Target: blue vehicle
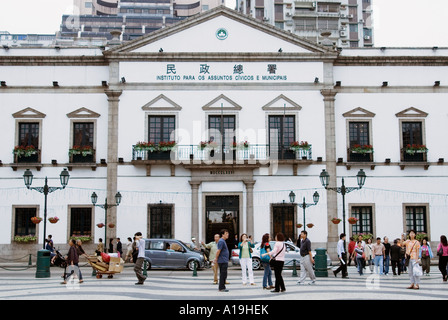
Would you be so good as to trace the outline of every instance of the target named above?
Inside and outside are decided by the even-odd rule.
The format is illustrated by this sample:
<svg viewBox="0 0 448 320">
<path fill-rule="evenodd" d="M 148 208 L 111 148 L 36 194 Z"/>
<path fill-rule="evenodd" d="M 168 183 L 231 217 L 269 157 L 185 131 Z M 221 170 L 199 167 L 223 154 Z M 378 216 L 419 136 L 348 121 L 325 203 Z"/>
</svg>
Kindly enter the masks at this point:
<svg viewBox="0 0 448 320">
<path fill-rule="evenodd" d="M 193 271 L 196 265 L 197 270 L 205 267 L 205 261 L 204 254 L 198 250 L 193 249 L 182 241 L 173 239 L 145 239 L 145 257 L 147 264 L 147 270 L 153 268 L 176 269 L 182 269 L 186 268 Z"/>
</svg>

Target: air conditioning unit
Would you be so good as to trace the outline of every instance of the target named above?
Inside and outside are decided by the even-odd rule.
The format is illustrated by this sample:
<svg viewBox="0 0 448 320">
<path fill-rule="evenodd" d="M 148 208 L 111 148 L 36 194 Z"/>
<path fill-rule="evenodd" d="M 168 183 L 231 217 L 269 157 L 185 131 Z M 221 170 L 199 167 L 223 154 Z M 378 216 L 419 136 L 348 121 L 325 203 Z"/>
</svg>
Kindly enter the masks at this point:
<svg viewBox="0 0 448 320">
<path fill-rule="evenodd" d="M 345 30 L 341 30 L 339 33 L 341 37 L 346 37 L 347 36 L 347 32 Z"/>
<path fill-rule="evenodd" d="M 352 19 L 353 18 L 353 14 L 351 14 L 347 15 L 347 17 L 348 19 Z"/>
<path fill-rule="evenodd" d="M 287 17 L 291 17 L 293 15 L 289 12 L 287 12 L 286 15 Z"/>
<path fill-rule="evenodd" d="M 372 38 L 368 35 L 365 35 L 364 38 L 364 40 L 369 40 Z"/>
<path fill-rule="evenodd" d="M 269 18 L 267 17 L 263 17 L 262 20 L 265 21 L 269 21 Z"/>
</svg>

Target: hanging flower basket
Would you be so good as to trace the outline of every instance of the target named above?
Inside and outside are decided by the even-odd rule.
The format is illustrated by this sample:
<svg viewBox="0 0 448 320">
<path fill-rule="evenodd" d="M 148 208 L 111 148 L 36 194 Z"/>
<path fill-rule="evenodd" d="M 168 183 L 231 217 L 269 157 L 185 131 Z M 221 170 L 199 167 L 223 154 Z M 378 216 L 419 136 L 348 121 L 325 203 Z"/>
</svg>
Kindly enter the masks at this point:
<svg viewBox="0 0 448 320">
<path fill-rule="evenodd" d="M 48 221 L 53 224 L 57 223 L 59 220 L 59 218 L 55 216 L 56 217 L 52 217 L 48 218 Z"/>
<path fill-rule="evenodd" d="M 40 217 L 32 217 L 31 220 L 34 224 L 39 224 L 42 220 L 42 218 Z"/>
<path fill-rule="evenodd" d="M 297 229 L 298 228 L 302 228 L 304 226 L 301 224 L 296 224 Z"/>
<path fill-rule="evenodd" d="M 102 223 L 98 223 L 97 226 L 98 228 L 102 228 L 106 225 Z"/>
<path fill-rule="evenodd" d="M 331 221 L 335 224 L 339 224 L 342 220 L 338 218 L 333 218 Z"/>
<path fill-rule="evenodd" d="M 307 227 L 310 228 L 314 227 L 314 224 L 313 223 L 309 223 L 308 222 Z"/>
<path fill-rule="evenodd" d="M 348 217 L 348 222 L 351 224 L 355 224 L 357 223 L 359 219 L 354 217 L 350 217 L 349 219 Z"/>
<path fill-rule="evenodd" d="M 114 228 L 115 226 L 115 224 L 113 223 L 109 223 L 108 226 L 110 228 Z"/>
</svg>

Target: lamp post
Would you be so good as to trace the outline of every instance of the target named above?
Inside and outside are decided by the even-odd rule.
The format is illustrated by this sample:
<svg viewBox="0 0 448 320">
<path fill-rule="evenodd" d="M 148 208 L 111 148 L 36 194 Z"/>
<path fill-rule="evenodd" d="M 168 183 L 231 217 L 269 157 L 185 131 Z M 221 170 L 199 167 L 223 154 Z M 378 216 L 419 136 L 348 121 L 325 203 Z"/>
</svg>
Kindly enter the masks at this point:
<svg viewBox="0 0 448 320">
<path fill-rule="evenodd" d="M 65 189 L 68 183 L 70 176 L 66 168 L 60 174 L 60 179 L 61 187 L 48 187 L 48 179 L 49 178 L 45 177 L 45 185 L 42 187 L 31 187 L 33 180 L 33 176 L 32 172 L 27 168 L 23 176 L 25 186 L 30 190 L 35 190 L 39 192 L 44 194 L 44 221 L 43 244 L 43 249 L 38 251 L 37 255 L 36 268 L 36 278 L 50 278 L 50 251 L 45 249 L 46 232 L 47 212 L 47 198 L 48 194 L 53 192 L 57 190 Z"/>
<path fill-rule="evenodd" d="M 107 235 L 107 210 L 110 208 L 114 207 L 119 206 L 121 202 L 122 196 L 120 193 L 121 192 L 117 192 L 115 196 L 115 204 L 108 204 L 107 199 L 106 197 L 105 202 L 104 204 L 97 204 L 98 197 L 96 193 L 94 191 L 91 196 L 91 201 L 93 205 L 104 209 L 105 211 L 105 235 L 104 233 L 105 240 L 104 240 L 106 245 Z"/>
<path fill-rule="evenodd" d="M 320 175 L 320 180 L 323 187 L 327 190 L 331 190 L 341 194 L 343 201 L 342 207 L 343 205 L 343 233 L 346 234 L 345 201 L 345 195 L 355 190 L 360 190 L 363 186 L 365 182 L 366 178 L 365 172 L 361 168 L 356 176 L 357 178 L 358 187 L 346 187 L 344 182 L 344 178 L 342 178 L 342 183 L 341 187 L 328 187 L 330 178 L 330 176 L 327 171 L 323 169 Z"/>
<path fill-rule="evenodd" d="M 303 201 L 302 203 L 298 203 L 299 208 L 303 208 L 303 223 L 304 231 L 306 231 L 306 223 L 305 219 L 306 215 L 306 208 L 307 208 L 311 206 L 317 205 L 317 204 L 319 200 L 320 196 L 316 190 L 315 193 L 313 195 L 313 203 L 306 203 L 305 197 L 303 197 Z M 295 197 L 295 195 L 293 191 L 291 191 L 289 195 L 291 204 L 292 203 L 294 203 Z"/>
</svg>

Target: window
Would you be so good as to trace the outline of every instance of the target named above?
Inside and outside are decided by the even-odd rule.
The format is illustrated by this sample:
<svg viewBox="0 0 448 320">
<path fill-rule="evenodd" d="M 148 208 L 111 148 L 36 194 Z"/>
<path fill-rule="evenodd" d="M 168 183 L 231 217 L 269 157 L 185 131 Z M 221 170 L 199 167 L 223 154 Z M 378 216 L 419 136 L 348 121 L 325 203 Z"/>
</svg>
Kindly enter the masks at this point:
<svg viewBox="0 0 448 320">
<path fill-rule="evenodd" d="M 40 162 L 39 142 L 39 138 L 40 124 L 37 122 L 18 122 L 18 141 L 17 145 L 23 150 L 25 148 L 29 149 L 30 148 L 35 150 L 29 150 L 25 153 L 15 155 L 15 163 L 36 163 Z"/>
<path fill-rule="evenodd" d="M 37 216 L 37 208 L 15 208 L 15 212 L 14 235 L 19 236 L 36 235 L 36 225 L 31 220 L 32 217 Z"/>
<path fill-rule="evenodd" d="M 317 23 L 315 18 L 302 18 L 298 19 L 295 19 L 295 26 L 296 30 L 316 30 L 317 26 Z"/>
<path fill-rule="evenodd" d="M 403 145 L 402 160 L 405 161 L 426 161 L 426 152 L 421 152 L 417 151 L 413 153 L 406 151 L 408 146 L 419 146 L 423 145 L 422 122 L 418 121 L 408 122 L 405 121 L 401 122 L 402 126 L 402 147 Z"/>
<path fill-rule="evenodd" d="M 295 154 L 290 148 L 291 143 L 295 141 L 295 115 L 283 115 L 275 116 L 271 115 L 269 118 L 269 132 L 270 150 L 270 154 L 278 152 L 278 159 L 295 159 Z M 272 136 L 273 132 L 271 131 L 273 130 L 277 131 L 277 141 L 275 141 L 275 136 Z"/>
<path fill-rule="evenodd" d="M 320 18 L 322 19 L 318 19 L 318 30 L 339 30 L 338 19 L 324 19 Z"/>
<path fill-rule="evenodd" d="M 427 210 L 426 206 L 407 206 L 405 207 L 406 223 L 406 232 L 409 232 L 411 229 L 416 231 L 418 233 L 427 233 Z"/>
<path fill-rule="evenodd" d="M 85 2 L 85 8 L 92 8 L 92 2 Z"/>
<path fill-rule="evenodd" d="M 369 122 L 363 122 L 349 122 L 349 161 L 361 162 L 368 161 L 372 161 L 372 153 L 370 152 L 367 153 L 356 151 L 355 148 L 365 146 L 370 144 Z"/>
<path fill-rule="evenodd" d="M 74 163 L 79 162 L 95 162 L 94 153 L 94 122 L 73 122 L 73 148 L 79 148 L 85 151 L 80 154 L 73 154 L 70 160 L 70 162 Z M 90 151 L 86 150 L 90 148 Z"/>
<path fill-rule="evenodd" d="M 85 208 L 79 207 L 80 208 L 73 207 L 70 211 L 71 215 L 70 216 L 70 232 L 69 236 L 92 236 L 92 207 L 83 207 Z"/>
<path fill-rule="evenodd" d="M 351 216 L 356 218 L 359 219 L 356 224 L 352 224 L 352 234 L 373 234 L 373 228 L 372 224 L 373 220 L 372 207 L 370 206 L 355 206 L 351 207 Z"/>
<path fill-rule="evenodd" d="M 296 235 L 295 232 L 296 228 L 295 223 L 295 207 L 292 205 L 286 205 L 280 204 L 282 205 L 273 205 L 272 209 L 273 233 L 274 235 L 280 232 L 284 234 L 286 239 L 295 239 Z"/>
<path fill-rule="evenodd" d="M 149 116 L 149 138 L 148 136 L 149 141 L 156 143 L 163 142 L 167 142 L 171 141 L 171 135 L 175 128 L 175 116 Z"/>
<path fill-rule="evenodd" d="M 173 207 L 170 205 L 163 205 L 161 206 L 151 206 L 149 210 L 150 212 L 150 238 L 173 238 L 172 211 Z"/>
<path fill-rule="evenodd" d="M 210 141 L 214 141 L 219 146 L 221 146 L 222 160 L 225 161 L 225 154 L 228 153 L 233 142 L 236 142 L 235 134 L 236 124 L 236 119 L 235 115 L 209 115 L 209 127 Z"/>
</svg>

